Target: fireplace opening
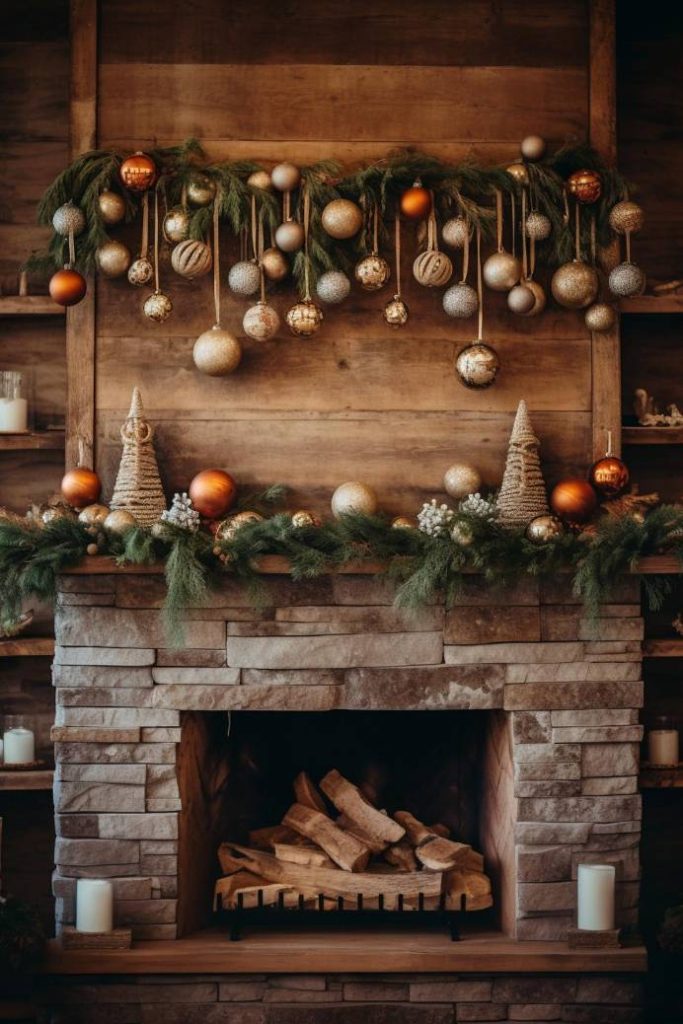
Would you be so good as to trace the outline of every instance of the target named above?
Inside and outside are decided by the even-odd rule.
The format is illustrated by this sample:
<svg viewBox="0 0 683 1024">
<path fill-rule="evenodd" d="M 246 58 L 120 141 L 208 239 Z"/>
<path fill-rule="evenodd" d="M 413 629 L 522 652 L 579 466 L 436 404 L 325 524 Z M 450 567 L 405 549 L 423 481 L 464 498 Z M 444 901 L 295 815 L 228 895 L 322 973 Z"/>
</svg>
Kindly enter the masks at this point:
<svg viewBox="0 0 683 1024">
<path fill-rule="evenodd" d="M 513 821 L 511 749 L 507 715 L 496 711 L 394 712 L 330 711 L 322 712 L 188 712 L 183 715 L 178 771 L 182 805 L 179 839 L 179 934 L 188 934 L 213 924 L 216 883 L 230 876 L 222 895 L 244 892 L 240 906 L 258 897 L 249 881 L 259 882 L 278 905 L 322 907 L 320 879 L 341 879 L 341 887 L 325 893 L 331 903 L 348 891 L 355 895 L 361 876 L 371 885 L 363 908 L 376 907 L 371 874 L 390 879 L 388 893 L 402 893 L 399 908 L 418 909 L 417 888 L 436 894 L 436 874 L 443 876 L 442 892 L 460 893 L 465 877 L 483 894 L 484 878 L 491 881 L 489 894 L 471 898 L 478 912 L 465 915 L 466 929 L 507 930 L 514 914 Z M 320 836 L 321 812 L 343 832 L 341 848 L 335 846 L 338 834 Z M 388 814 L 385 820 L 360 821 L 364 802 Z M 419 902 L 419 908 L 445 909 L 447 900 L 433 896 Z M 362 831 L 378 825 L 380 839 Z M 351 799 L 352 816 L 338 806 Z M 397 908 L 382 896 L 379 908 Z M 284 879 L 275 880 L 284 863 Z"/>
</svg>

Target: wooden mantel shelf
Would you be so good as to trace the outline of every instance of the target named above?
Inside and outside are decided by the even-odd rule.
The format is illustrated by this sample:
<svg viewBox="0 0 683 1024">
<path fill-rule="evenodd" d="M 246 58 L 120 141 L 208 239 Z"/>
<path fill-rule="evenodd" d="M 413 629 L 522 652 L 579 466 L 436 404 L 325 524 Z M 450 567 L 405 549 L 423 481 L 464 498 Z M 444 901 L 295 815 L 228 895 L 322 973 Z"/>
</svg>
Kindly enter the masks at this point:
<svg viewBox="0 0 683 1024">
<path fill-rule="evenodd" d="M 587 950 L 571 950 L 563 942 L 531 941 L 520 942 L 502 937 L 497 933 L 485 933 L 453 943 L 445 933 L 429 931 L 375 932 L 351 930 L 343 932 L 298 931 L 294 932 L 255 932 L 239 942 L 230 943 L 225 932 L 212 930 L 174 941 L 140 941 L 128 950 L 62 950 L 57 940 L 51 940 L 44 971 L 51 974 L 281 973 L 356 972 L 360 973 L 439 972 L 505 973 L 624 972 L 646 972 L 648 955 L 643 947 Z"/>
</svg>

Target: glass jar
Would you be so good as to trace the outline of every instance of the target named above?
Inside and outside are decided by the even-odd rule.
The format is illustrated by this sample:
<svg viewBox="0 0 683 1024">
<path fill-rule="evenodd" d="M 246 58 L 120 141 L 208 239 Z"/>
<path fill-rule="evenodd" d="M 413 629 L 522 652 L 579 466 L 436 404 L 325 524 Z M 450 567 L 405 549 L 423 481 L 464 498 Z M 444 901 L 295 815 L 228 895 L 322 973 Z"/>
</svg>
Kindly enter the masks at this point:
<svg viewBox="0 0 683 1024">
<path fill-rule="evenodd" d="M 1 370 L 0 375 L 0 433 L 26 433 L 28 429 L 28 404 L 25 394 L 25 385 L 24 376 L 21 372 L 15 371 Z"/>
<path fill-rule="evenodd" d="M 35 759 L 35 739 L 33 730 L 29 726 L 29 720 L 25 716 L 9 715 L 3 719 L 3 760 L 6 765 L 24 765 L 33 763 Z"/>
</svg>

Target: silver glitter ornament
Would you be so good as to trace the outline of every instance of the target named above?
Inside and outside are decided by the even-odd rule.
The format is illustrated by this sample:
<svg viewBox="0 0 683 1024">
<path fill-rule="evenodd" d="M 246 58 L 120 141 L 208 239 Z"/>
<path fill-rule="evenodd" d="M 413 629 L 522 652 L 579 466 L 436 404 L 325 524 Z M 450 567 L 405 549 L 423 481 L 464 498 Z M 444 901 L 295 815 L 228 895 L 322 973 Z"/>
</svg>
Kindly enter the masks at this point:
<svg viewBox="0 0 683 1024">
<path fill-rule="evenodd" d="M 248 337 L 261 342 L 268 341 L 274 337 L 280 326 L 280 318 L 276 310 L 265 302 L 260 301 L 247 310 L 243 319 L 243 328 Z"/>
<path fill-rule="evenodd" d="M 608 285 L 611 292 L 620 297 L 625 297 L 642 294 L 646 285 L 646 277 L 643 271 L 633 263 L 623 262 L 615 267 L 609 274 Z"/>
<path fill-rule="evenodd" d="M 409 317 L 409 311 L 407 306 L 399 295 L 395 295 L 385 306 L 383 312 L 383 317 L 386 323 L 390 326 L 398 328 L 406 324 Z"/>
<path fill-rule="evenodd" d="M 145 301 L 143 308 L 144 315 L 149 319 L 155 322 L 160 323 L 164 322 L 170 316 L 173 307 L 171 299 L 166 295 L 159 291 L 154 291 Z"/>
<path fill-rule="evenodd" d="M 448 288 L 443 295 L 442 303 L 444 310 L 449 316 L 461 319 L 466 319 L 474 315 L 480 306 L 476 290 L 463 281 Z"/>
<path fill-rule="evenodd" d="M 63 236 L 68 236 L 70 232 L 75 236 L 80 234 L 84 230 L 86 223 L 86 219 L 81 209 L 70 201 L 58 208 L 53 215 L 52 220 L 52 224 L 56 233 Z"/>
<path fill-rule="evenodd" d="M 531 211 L 526 218 L 526 236 L 530 239 L 537 241 L 542 241 L 546 239 L 550 236 L 552 229 L 552 225 L 550 220 L 546 215 L 536 211 Z"/>
<path fill-rule="evenodd" d="M 492 385 L 495 380 L 500 367 L 498 355 L 494 349 L 480 341 L 477 341 L 461 350 L 457 357 L 455 366 L 458 377 L 465 386 L 474 389 L 485 389 Z"/>
<path fill-rule="evenodd" d="M 350 281 L 346 274 L 338 270 L 331 270 L 322 274 L 318 280 L 316 286 L 316 291 L 319 298 L 324 302 L 330 304 L 336 304 L 342 302 L 349 295 L 351 287 Z"/>
<path fill-rule="evenodd" d="M 445 222 L 442 229 L 442 238 L 444 243 L 452 248 L 459 249 L 463 248 L 471 234 L 471 226 L 465 217 L 459 216 L 450 219 Z"/>
<path fill-rule="evenodd" d="M 376 253 L 372 253 L 365 257 L 356 265 L 354 273 L 357 281 L 365 291 L 375 291 L 380 289 L 390 280 L 391 272 L 388 262 Z"/>
<path fill-rule="evenodd" d="M 154 269 L 150 260 L 146 256 L 141 256 L 134 260 L 128 270 L 128 279 L 129 283 L 135 286 L 142 286 L 147 284 L 152 280 L 154 273 Z"/>
<path fill-rule="evenodd" d="M 255 294 L 260 289 L 260 272 L 258 264 L 254 261 L 241 260 L 231 267 L 228 274 L 228 284 L 232 292 L 238 295 L 245 296 L 250 296 Z"/>
</svg>

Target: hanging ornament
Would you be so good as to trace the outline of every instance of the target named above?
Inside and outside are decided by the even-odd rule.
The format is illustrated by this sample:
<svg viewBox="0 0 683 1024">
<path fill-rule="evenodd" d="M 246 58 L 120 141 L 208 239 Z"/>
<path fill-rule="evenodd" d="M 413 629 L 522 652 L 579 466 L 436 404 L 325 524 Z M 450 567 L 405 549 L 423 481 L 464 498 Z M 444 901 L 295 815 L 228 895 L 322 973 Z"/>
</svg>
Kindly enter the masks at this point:
<svg viewBox="0 0 683 1024">
<path fill-rule="evenodd" d="M 484 262 L 483 269 L 483 278 L 488 288 L 497 291 L 508 291 L 519 281 L 522 271 L 521 263 L 514 254 L 506 251 L 503 245 L 503 198 L 501 190 L 496 190 L 497 251 Z M 511 203 L 513 230 L 513 245 L 514 243 L 514 196 L 510 196 Z"/>
<path fill-rule="evenodd" d="M 528 171 L 524 163 L 520 161 L 517 161 L 506 167 L 506 171 L 515 181 L 519 186 L 527 186 L 529 183 L 529 176 Z"/>
<path fill-rule="evenodd" d="M 275 232 L 274 240 L 278 248 L 284 252 L 290 253 L 298 251 L 301 249 L 304 243 L 304 230 L 302 225 L 294 219 L 289 219 L 278 226 Z"/>
<path fill-rule="evenodd" d="M 614 498 L 621 494 L 628 485 L 630 476 L 628 468 L 622 460 L 613 454 L 612 447 L 612 432 L 608 430 L 608 436 L 607 450 L 605 456 L 594 463 L 589 472 L 589 482 L 601 496 L 608 498 Z"/>
<path fill-rule="evenodd" d="M 523 190 L 522 197 L 521 236 L 522 258 L 522 274 L 519 287 L 525 289 L 521 293 L 517 291 L 517 286 L 508 294 L 508 303 L 516 314 L 526 317 L 538 315 L 542 312 L 546 304 L 546 297 L 543 287 L 533 280 L 536 263 L 536 231 L 529 232 L 529 220 L 535 217 L 537 226 L 543 226 L 538 224 L 538 218 L 548 222 L 548 229 L 550 225 L 548 218 L 534 211 L 527 215 L 527 193 Z M 528 292 L 533 298 L 533 302 L 529 305 Z"/>
<path fill-rule="evenodd" d="M 214 326 L 200 335 L 195 342 L 193 349 L 193 360 L 197 369 L 210 376 L 219 377 L 228 375 L 236 370 L 241 360 L 242 351 L 239 342 L 232 333 L 222 328 L 221 321 L 220 294 L 220 224 L 219 215 L 220 203 L 217 196 L 213 206 L 213 240 L 215 259 L 212 258 L 213 268 L 214 311 L 215 319 Z"/>
<path fill-rule="evenodd" d="M 105 520 L 111 509 L 104 505 L 95 503 L 86 506 L 79 512 L 78 521 L 83 525 L 93 534 L 102 528 Z"/>
<path fill-rule="evenodd" d="M 143 305 L 143 312 L 146 317 L 156 323 L 162 323 L 170 316 L 173 307 L 171 299 L 160 290 L 159 264 L 159 212 L 158 191 L 155 190 L 154 199 L 154 292 L 148 296 Z"/>
<path fill-rule="evenodd" d="M 418 283 L 426 287 L 439 287 L 444 285 L 452 275 L 453 269 L 451 261 L 447 255 L 439 251 L 437 247 L 437 225 L 432 200 L 427 227 L 427 247 L 425 251 L 417 256 L 413 264 L 413 275 Z"/>
<path fill-rule="evenodd" d="M 389 326 L 397 328 L 405 325 L 409 318 L 409 310 L 406 304 L 399 295 L 395 295 L 385 306 L 383 310 L 383 317 L 385 321 Z"/>
<path fill-rule="evenodd" d="M 217 188 L 215 180 L 208 175 L 202 172 L 194 172 L 189 178 L 186 185 L 187 199 L 191 205 L 198 207 L 205 207 L 210 205 L 214 200 Z"/>
<path fill-rule="evenodd" d="M 126 211 L 126 203 L 123 197 L 117 193 L 110 190 L 105 190 L 99 194 L 97 202 L 98 206 L 98 210 L 101 220 L 107 225 L 112 226 L 119 223 L 124 219 Z"/>
<path fill-rule="evenodd" d="M 373 489 L 363 483 L 356 481 L 351 481 L 341 485 L 334 491 L 331 501 L 331 510 L 336 519 L 343 515 L 352 514 L 361 514 L 369 516 L 373 515 L 377 509 L 377 498 Z"/>
<path fill-rule="evenodd" d="M 205 519 L 218 519 L 226 513 L 234 502 L 237 492 L 237 486 L 232 476 L 223 470 L 209 469 L 200 472 L 192 479 L 188 491 L 189 496 L 195 509 Z"/>
<path fill-rule="evenodd" d="M 247 185 L 254 189 L 258 189 L 262 191 L 272 191 L 272 183 L 271 176 L 265 169 L 259 169 L 259 170 L 252 172 L 247 179 Z"/>
<path fill-rule="evenodd" d="M 495 350 L 483 342 L 483 294 L 481 248 L 481 227 L 477 225 L 476 237 L 477 241 L 477 287 L 478 309 L 478 339 L 461 350 L 456 359 L 455 368 L 460 381 L 467 387 L 474 389 L 482 389 L 491 386 L 494 382 L 500 366 L 499 360 Z"/>
<path fill-rule="evenodd" d="M 178 243 L 187 240 L 189 236 L 191 219 L 189 211 L 184 206 L 180 205 L 172 208 L 167 212 L 163 220 L 163 234 L 166 241 L 172 244 Z"/>
<path fill-rule="evenodd" d="M 460 215 L 459 216 L 451 218 L 444 223 L 441 234 L 444 243 L 453 248 L 462 249 L 469 240 L 471 236 L 471 225 L 466 217 Z"/>
<path fill-rule="evenodd" d="M 70 232 L 75 236 L 79 235 L 84 229 L 86 224 L 86 220 L 82 210 L 71 201 L 70 201 L 57 208 L 53 215 L 52 220 L 52 224 L 56 233 L 63 236 L 68 236 Z"/>
<path fill-rule="evenodd" d="M 337 239 L 348 239 L 354 237 L 361 229 L 363 222 L 363 214 L 359 206 L 351 200 L 340 198 L 331 201 L 324 207 L 321 217 L 322 227 L 330 237 Z"/>
<path fill-rule="evenodd" d="M 617 320 L 617 316 L 616 311 L 613 306 L 606 303 L 595 303 L 588 308 L 584 316 L 584 322 L 589 331 L 596 333 L 605 333 L 610 331 L 615 327 Z"/>
<path fill-rule="evenodd" d="M 243 320 L 243 328 L 246 335 L 256 341 L 263 342 L 270 340 L 276 335 L 280 325 L 280 317 L 276 310 L 264 301 L 260 300 L 246 311 Z"/>
<path fill-rule="evenodd" d="M 627 199 L 616 204 L 611 210 L 609 216 L 609 224 L 616 233 L 621 235 L 636 233 L 641 230 L 644 224 L 644 210 L 637 204 Z"/>
<path fill-rule="evenodd" d="M 447 315 L 460 319 L 467 319 L 476 313 L 479 307 L 479 299 L 476 290 L 466 283 L 469 270 L 469 261 L 471 226 L 468 220 L 462 216 L 446 223 L 458 223 L 458 234 L 462 236 L 463 260 L 462 277 L 460 281 L 446 290 L 442 299 L 442 305 Z M 462 224 L 462 231 L 459 230 Z"/>
<path fill-rule="evenodd" d="M 546 239 L 550 236 L 552 229 L 552 225 L 550 220 L 545 214 L 532 210 L 526 219 L 526 224 L 525 233 L 527 238 L 536 241 L 542 241 Z"/>
<path fill-rule="evenodd" d="M 420 181 L 416 180 L 413 185 L 403 193 L 400 199 L 400 210 L 404 217 L 409 220 L 418 220 L 425 219 L 429 214 L 432 208 L 432 198 L 429 190 L 423 187 Z"/>
<path fill-rule="evenodd" d="M 390 526 L 394 529 L 417 529 L 417 523 L 415 519 L 405 516 L 397 516 L 392 521 Z"/>
<path fill-rule="evenodd" d="M 567 181 L 566 187 L 568 192 L 581 204 L 588 205 L 595 203 L 600 198 L 602 191 L 602 182 L 599 173 L 590 169 L 581 169 L 571 174 Z"/>
<path fill-rule="evenodd" d="M 520 315 L 527 315 L 535 307 L 536 299 L 534 292 L 524 283 L 520 283 L 512 288 L 508 294 L 507 299 L 507 305 L 511 312 Z"/>
<path fill-rule="evenodd" d="M 322 521 L 320 517 L 310 510 L 303 509 L 295 511 L 292 515 L 291 519 L 293 527 L 298 529 L 309 528 L 313 527 L 318 528 L 322 525 Z"/>
<path fill-rule="evenodd" d="M 113 279 L 123 276 L 131 265 L 131 255 L 129 249 L 121 242 L 117 240 L 108 240 L 100 245 L 96 250 L 95 257 L 98 269 L 106 277 Z"/>
<path fill-rule="evenodd" d="M 555 272 L 551 281 L 551 288 L 554 299 L 560 305 L 566 308 L 576 309 L 585 308 L 595 301 L 599 288 L 599 282 L 597 274 L 594 268 L 579 259 L 576 259 L 559 267 Z"/>
<path fill-rule="evenodd" d="M 274 247 L 271 247 L 263 251 L 261 262 L 265 276 L 270 280 L 275 281 L 280 281 L 287 277 L 289 270 L 289 264 L 286 258 L 280 250 Z"/>
<path fill-rule="evenodd" d="M 122 509 L 116 509 L 111 511 L 104 521 L 103 526 L 105 532 L 111 534 L 122 536 L 130 530 L 134 528 L 138 525 L 135 516 L 129 511 Z"/>
<path fill-rule="evenodd" d="M 61 483 L 61 493 L 65 501 L 74 508 L 82 509 L 97 502 L 101 489 L 101 482 L 98 476 L 93 470 L 81 466 L 67 472 L 63 477 Z"/>
<path fill-rule="evenodd" d="M 537 282 L 530 278 L 524 278 L 522 282 L 526 288 L 530 290 L 534 295 L 535 303 L 533 307 L 527 312 L 520 315 L 531 316 L 539 315 L 544 309 L 546 305 L 546 295 L 542 286 Z"/>
<path fill-rule="evenodd" d="M 549 543 L 561 537 L 564 533 L 564 528 L 560 520 L 551 515 L 541 515 L 533 519 L 526 529 L 526 536 L 529 541 L 537 545 L 541 545 Z"/>
<path fill-rule="evenodd" d="M 552 510 L 560 519 L 571 522 L 580 523 L 586 522 L 590 518 L 597 506 L 597 495 L 591 484 L 580 478 L 569 478 L 558 483 L 552 492 L 550 498 L 550 505 Z"/>
<path fill-rule="evenodd" d="M 391 274 L 389 265 L 385 259 L 376 253 L 371 253 L 360 261 L 355 267 L 354 274 L 357 281 L 365 291 L 375 291 L 380 289 L 389 281 Z"/>
<path fill-rule="evenodd" d="M 213 261 L 210 246 L 201 240 L 188 239 L 174 246 L 171 255 L 171 263 L 173 270 L 181 276 L 191 281 L 205 275 L 211 270 Z"/>
<path fill-rule="evenodd" d="M 77 271 L 67 266 L 51 276 L 49 283 L 49 293 L 54 302 L 65 307 L 76 305 L 84 298 L 87 290 L 87 283 L 85 278 Z"/>
<path fill-rule="evenodd" d="M 241 296 L 250 296 L 259 291 L 261 274 L 258 264 L 255 260 L 241 260 L 230 268 L 228 275 L 228 283 L 232 292 Z"/>
<path fill-rule="evenodd" d="M 136 193 L 145 192 L 153 186 L 157 177 L 157 168 L 152 158 L 141 151 L 137 152 L 124 160 L 121 165 L 119 172 L 120 178 L 124 186 L 130 191 Z"/>
<path fill-rule="evenodd" d="M 523 158 L 531 162 L 534 162 L 542 159 L 546 150 L 546 141 L 539 135 L 529 135 L 523 139 L 520 145 L 520 151 Z"/>
<path fill-rule="evenodd" d="M 131 264 L 128 270 L 128 282 L 135 286 L 141 286 L 149 283 L 152 279 L 154 272 L 153 264 L 148 257 L 149 239 L 148 241 L 149 225 L 148 195 L 146 191 L 143 196 L 142 223 L 142 233 L 140 251 L 138 256 Z"/>
<path fill-rule="evenodd" d="M 646 285 L 646 277 L 643 271 L 633 263 L 627 261 L 616 266 L 609 274 L 608 285 L 611 292 L 620 297 L 625 297 L 642 294 Z"/>
<path fill-rule="evenodd" d="M 301 173 L 297 167 L 289 162 L 282 162 L 273 168 L 270 175 L 272 185 L 279 191 L 284 192 L 289 192 L 297 188 L 301 180 Z"/>
<path fill-rule="evenodd" d="M 472 464 L 465 462 L 452 464 L 446 471 L 443 480 L 444 489 L 452 498 L 461 499 L 480 491 L 482 480 L 480 473 Z"/>
<path fill-rule="evenodd" d="M 316 291 L 319 298 L 324 302 L 330 304 L 336 304 L 341 302 L 348 297 L 351 288 L 351 284 L 346 274 L 338 270 L 330 270 L 322 274 L 318 280 L 316 286 Z"/>
<path fill-rule="evenodd" d="M 323 311 L 309 299 L 300 301 L 290 308 L 285 317 L 289 329 L 295 336 L 307 338 L 318 332 L 324 318 Z"/>
</svg>

